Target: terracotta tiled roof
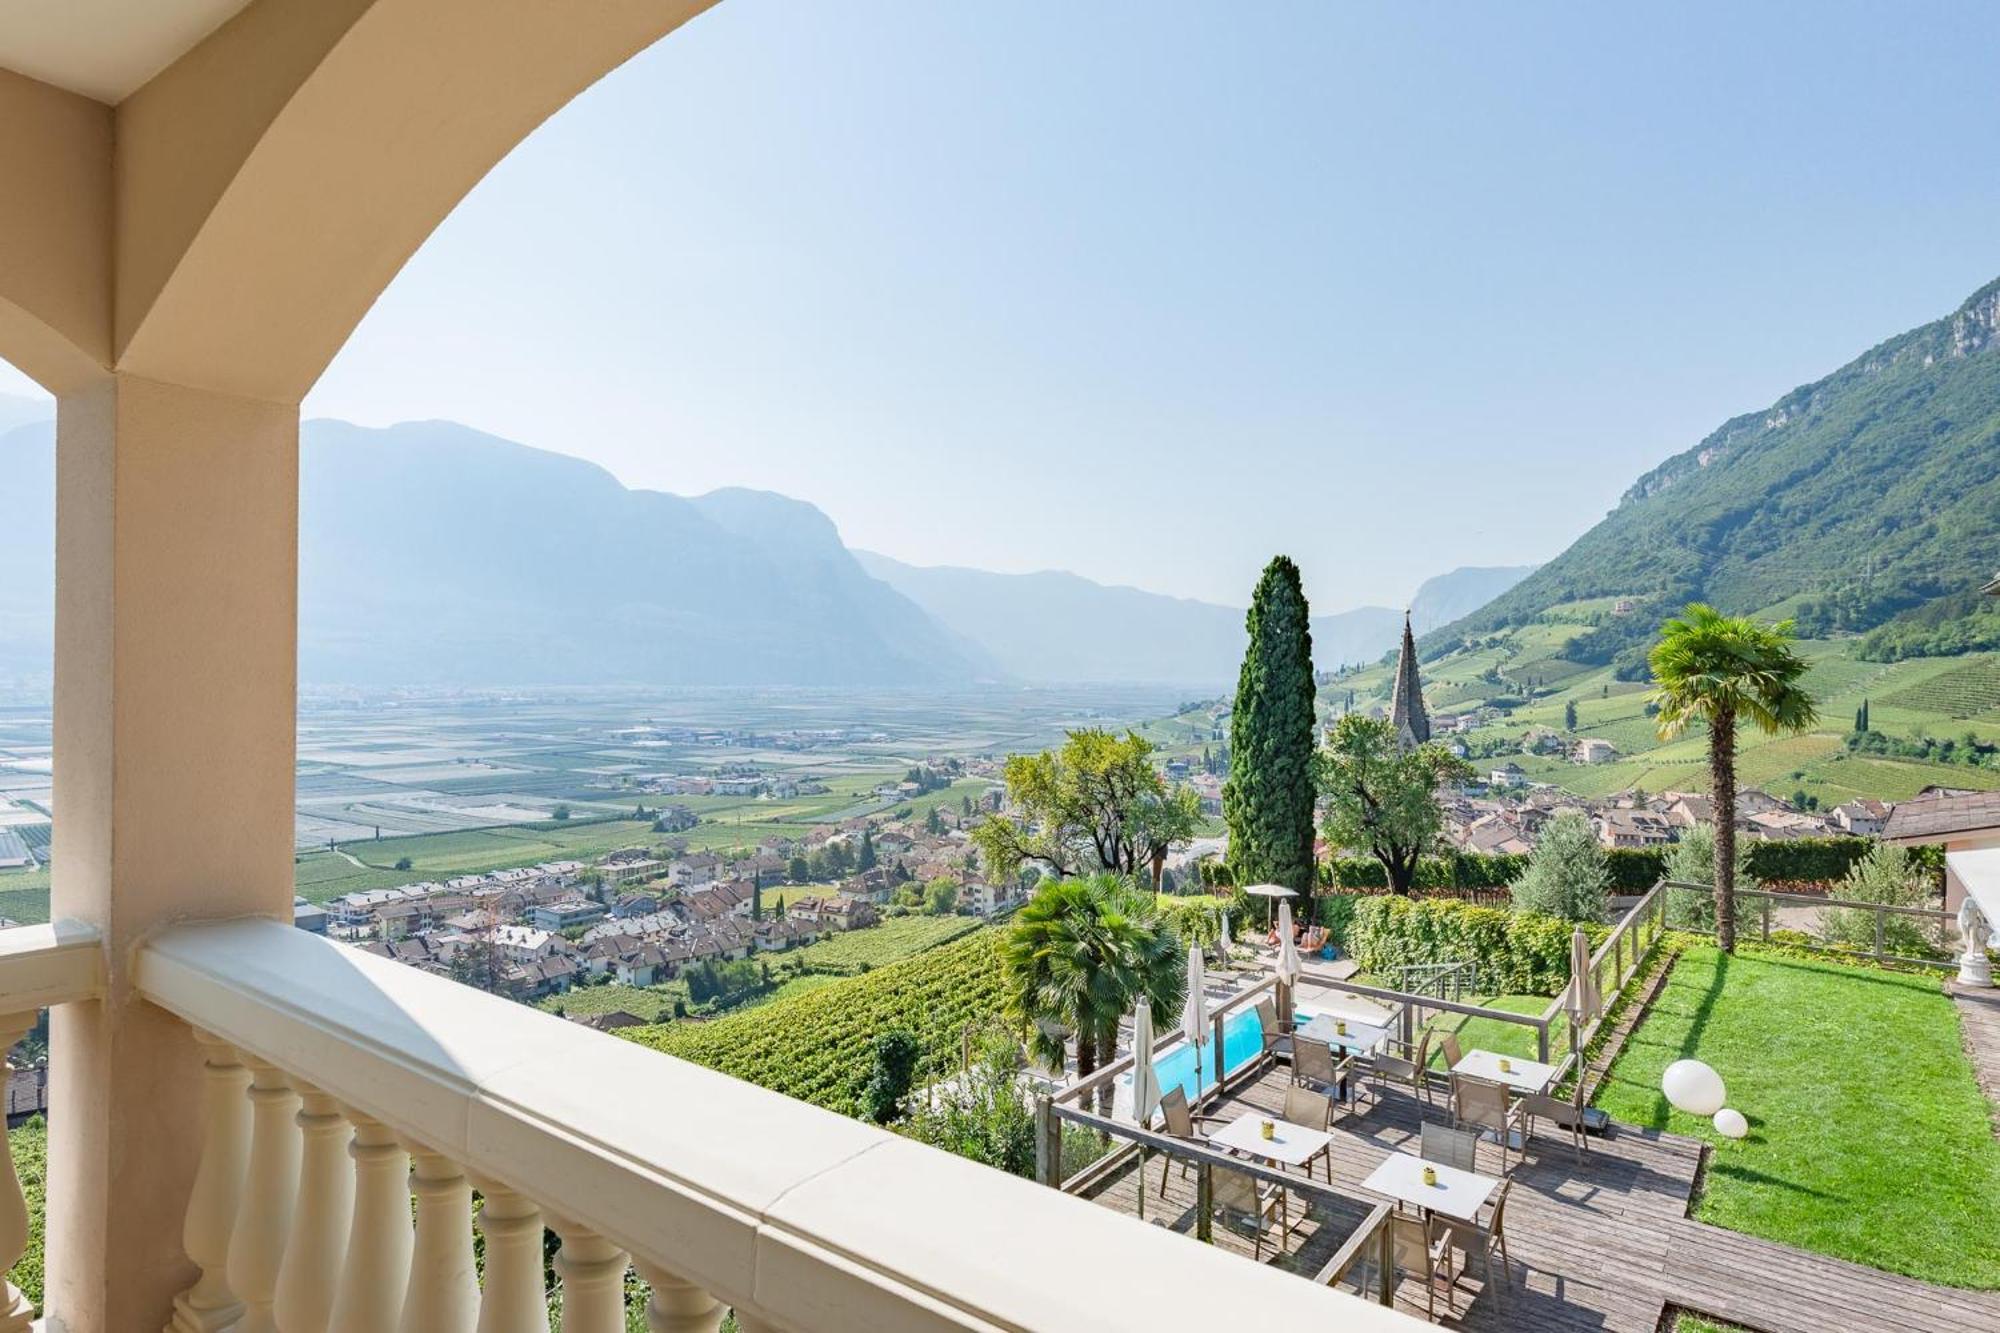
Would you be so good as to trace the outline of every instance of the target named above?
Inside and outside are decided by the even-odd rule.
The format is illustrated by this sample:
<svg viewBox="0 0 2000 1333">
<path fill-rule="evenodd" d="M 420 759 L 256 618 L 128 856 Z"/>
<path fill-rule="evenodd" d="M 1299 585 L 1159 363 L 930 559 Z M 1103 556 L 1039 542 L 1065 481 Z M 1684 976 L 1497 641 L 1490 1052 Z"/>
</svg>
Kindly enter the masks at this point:
<svg viewBox="0 0 2000 1333">
<path fill-rule="evenodd" d="M 1884 839 L 1899 841 L 1924 841 L 1983 830 L 2000 830 L 2000 791 L 1928 794 L 1895 806 L 1883 831 Z"/>
</svg>

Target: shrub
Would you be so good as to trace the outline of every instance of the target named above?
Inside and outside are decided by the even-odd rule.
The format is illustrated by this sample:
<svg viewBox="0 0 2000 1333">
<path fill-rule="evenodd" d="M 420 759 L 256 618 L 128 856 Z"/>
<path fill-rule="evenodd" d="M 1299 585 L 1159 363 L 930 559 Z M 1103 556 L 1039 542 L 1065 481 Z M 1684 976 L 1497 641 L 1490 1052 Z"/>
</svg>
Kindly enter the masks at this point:
<svg viewBox="0 0 2000 1333">
<path fill-rule="evenodd" d="M 1661 848 L 1617 848 L 1606 851 L 1606 867 L 1610 877 L 1609 887 L 1611 892 L 1626 894 L 1644 893 L 1662 878 L 1665 854 Z"/>
<path fill-rule="evenodd" d="M 911 1138 L 1019 1176 L 1031 1177 L 1035 1167 L 1034 1116 L 1020 1085 L 1018 1073 L 1019 1050 L 1012 1043 L 989 1043 L 972 1069 L 949 1088 L 913 1109 L 899 1131 Z"/>
<path fill-rule="evenodd" d="M 1511 887 L 1514 907 L 1518 912 L 1543 914 L 1573 921 L 1595 922 L 1603 920 L 1609 875 L 1604 852 L 1588 817 L 1578 810 L 1564 810 L 1544 827 L 1524 874 Z"/>
<path fill-rule="evenodd" d="M 1667 893 L 1667 922 L 1675 928 L 1714 932 L 1716 919 L 1714 887 L 1715 828 L 1710 824 L 1699 824 L 1688 830 L 1665 854 L 1662 869 L 1667 879 L 1708 887 L 1707 891 L 1691 888 L 1668 888 Z M 1759 888 L 1759 881 L 1750 868 L 1748 842 L 1740 837 L 1736 845 L 1735 880 L 1738 890 Z M 1736 915 L 1739 931 L 1746 927 L 1759 913 L 1742 897 L 1736 899 Z"/>
<path fill-rule="evenodd" d="M 1893 906 L 1923 906 L 1930 893 L 1921 869 L 1913 863 L 1906 847 L 1878 843 L 1835 888 L 1834 897 Z M 1821 910 L 1817 924 L 1820 937 L 1826 944 L 1874 953 L 1878 942 L 1876 913 L 1863 908 L 1828 908 Z M 1880 944 L 1884 952 L 1911 958 L 1927 958 L 1943 956 L 1919 918 L 1892 913 L 1882 914 Z"/>
<path fill-rule="evenodd" d="M 1336 893 L 1323 895 L 1316 900 L 1317 924 L 1329 929 L 1331 942 L 1342 950 L 1348 949 L 1357 905 L 1362 899 L 1361 895 Z"/>
<path fill-rule="evenodd" d="M 1568 955 L 1572 923 L 1553 917 L 1441 899 L 1411 899 L 1382 894 L 1361 899 L 1354 908 L 1349 950 L 1363 971 L 1384 976 L 1403 966 L 1473 961 L 1500 991 L 1554 995 L 1568 981 Z M 1602 938 L 1602 927 L 1586 926 L 1594 940 Z"/>
<path fill-rule="evenodd" d="M 861 1095 L 861 1109 L 866 1117 L 878 1124 L 885 1124 L 901 1115 L 904 1100 L 910 1092 L 921 1053 L 917 1038 L 909 1031 L 897 1029 L 882 1033 L 875 1038 L 873 1068 Z"/>
</svg>

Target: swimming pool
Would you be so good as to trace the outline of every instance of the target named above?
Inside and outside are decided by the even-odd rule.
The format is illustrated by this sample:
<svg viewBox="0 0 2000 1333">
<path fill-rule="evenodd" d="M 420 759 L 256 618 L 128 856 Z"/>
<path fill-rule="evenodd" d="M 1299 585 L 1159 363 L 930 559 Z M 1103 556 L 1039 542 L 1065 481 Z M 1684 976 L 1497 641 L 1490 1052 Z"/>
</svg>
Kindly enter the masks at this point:
<svg viewBox="0 0 2000 1333">
<path fill-rule="evenodd" d="M 1206 1044 L 1198 1048 L 1182 1039 L 1178 1045 L 1156 1057 L 1154 1063 L 1162 1093 L 1180 1086 L 1192 1103 L 1202 1087 L 1213 1087 L 1213 1053 Z M 1224 1067 L 1230 1075 L 1245 1067 L 1260 1055 L 1262 1050 L 1262 1032 L 1254 1007 L 1246 1007 L 1231 1014 L 1224 1022 L 1223 1038 Z M 1121 1080 L 1121 1091 L 1125 1092 L 1128 1106 L 1132 1076 L 1129 1072 Z M 1314 1014 L 1298 1009 L 1294 1019 L 1301 1024 L 1310 1021 Z"/>
</svg>

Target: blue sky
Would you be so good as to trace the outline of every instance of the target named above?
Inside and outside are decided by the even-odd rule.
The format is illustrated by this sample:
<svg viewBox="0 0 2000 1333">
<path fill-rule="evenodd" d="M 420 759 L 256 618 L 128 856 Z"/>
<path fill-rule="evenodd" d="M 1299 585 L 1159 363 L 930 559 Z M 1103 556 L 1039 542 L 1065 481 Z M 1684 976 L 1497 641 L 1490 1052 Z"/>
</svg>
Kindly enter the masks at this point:
<svg viewBox="0 0 2000 1333">
<path fill-rule="evenodd" d="M 1072 570 L 1108 581 L 1239 603 L 1273 551 L 1300 559 L 1316 608 L 1403 600 L 1423 577 L 1457 564 L 1533 562 L 1558 552 L 1650 465 L 1897 331 L 1943 313 L 2000 270 L 2000 104 L 1990 85 L 1999 6 L 1493 4 L 820 3 L 726 0 L 558 114 L 466 200 L 384 296 L 308 402 L 308 411 L 371 423 L 442 416 L 601 462 L 628 483 L 692 493 L 732 483 L 781 490 L 824 507 L 850 542 L 916 562 Z"/>
</svg>

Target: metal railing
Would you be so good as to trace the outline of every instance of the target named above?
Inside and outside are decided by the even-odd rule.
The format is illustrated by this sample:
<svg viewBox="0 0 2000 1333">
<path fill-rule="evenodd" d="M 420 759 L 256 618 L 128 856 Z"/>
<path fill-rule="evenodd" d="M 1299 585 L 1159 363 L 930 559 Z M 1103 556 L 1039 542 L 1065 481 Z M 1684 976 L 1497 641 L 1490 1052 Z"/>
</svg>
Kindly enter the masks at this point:
<svg viewBox="0 0 2000 1333">
<path fill-rule="evenodd" d="M 1466 960 L 1431 964 L 1409 964 L 1398 967 L 1394 972 L 1395 988 L 1409 994 L 1462 1001 L 1467 993 L 1477 996 L 1484 993 L 1479 987 L 1480 975 L 1477 961 Z"/>
<path fill-rule="evenodd" d="M 1787 905 L 1821 909 L 1812 926 L 1820 937 L 1786 942 L 1831 954 L 1857 954 L 1877 962 L 1955 970 L 1962 945 L 1955 915 L 1941 910 L 1764 890 L 1740 889 L 1736 891 L 1738 934 L 1745 930 L 1747 914 L 1755 923 L 1760 941 L 1769 942 L 1775 930 L 1787 928 L 1776 921 L 1777 910 Z M 1852 914 L 1860 926 L 1861 945 L 1829 938 L 1847 923 L 1826 917 L 1828 912 Z M 1712 886 L 1677 884 L 1673 886 L 1713 893 Z M 1918 956 L 1909 946 L 1924 948 L 1927 956 Z"/>
<path fill-rule="evenodd" d="M 1657 881 L 1625 914 L 1593 952 L 1588 963 L 1596 1002 L 1587 1014 L 1575 1014 L 1572 988 L 1554 998 L 1541 1016 L 1545 1035 L 1548 1025 L 1569 1014 L 1569 1050 L 1558 1065 L 1554 1083 L 1561 1083 L 1573 1070 L 1581 1078 L 1583 1057 L 1600 1031 L 1610 1009 L 1652 957 L 1667 929 L 1666 909 L 1668 880 Z M 1545 1042 L 1542 1061 L 1549 1061 Z"/>
</svg>

